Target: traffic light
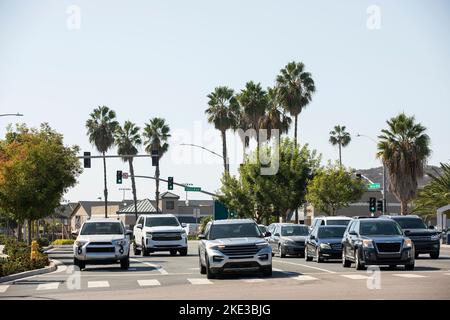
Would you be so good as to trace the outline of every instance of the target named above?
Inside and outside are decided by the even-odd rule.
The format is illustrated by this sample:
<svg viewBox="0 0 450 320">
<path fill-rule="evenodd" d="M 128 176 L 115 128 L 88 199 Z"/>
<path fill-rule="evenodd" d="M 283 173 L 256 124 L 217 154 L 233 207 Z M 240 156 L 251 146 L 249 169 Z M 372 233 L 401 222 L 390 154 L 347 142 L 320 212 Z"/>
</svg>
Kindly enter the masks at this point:
<svg viewBox="0 0 450 320">
<path fill-rule="evenodd" d="M 83 159 L 84 161 L 84 168 L 91 168 L 91 159 L 89 158 L 85 158 Z M 91 153 L 89 152 L 84 152 L 84 157 L 90 157 L 91 155 Z"/>
<path fill-rule="evenodd" d="M 118 170 L 116 173 L 116 184 L 122 184 L 122 171 Z"/>
<path fill-rule="evenodd" d="M 383 202 L 382 200 L 378 200 L 377 203 L 377 211 L 379 212 L 383 212 Z"/>
<path fill-rule="evenodd" d="M 369 201 L 369 210 L 371 213 L 375 213 L 376 211 L 377 201 L 376 203 L 376 198 L 372 197 L 371 197 Z"/>
<path fill-rule="evenodd" d="M 173 177 L 168 177 L 168 190 L 173 190 Z"/>
</svg>

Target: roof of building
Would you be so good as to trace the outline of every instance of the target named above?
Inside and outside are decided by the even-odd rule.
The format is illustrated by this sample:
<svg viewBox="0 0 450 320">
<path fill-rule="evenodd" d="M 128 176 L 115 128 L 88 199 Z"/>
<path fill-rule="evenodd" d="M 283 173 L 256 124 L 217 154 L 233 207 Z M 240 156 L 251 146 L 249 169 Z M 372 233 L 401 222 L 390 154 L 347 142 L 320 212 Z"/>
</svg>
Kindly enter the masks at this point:
<svg viewBox="0 0 450 320">
<path fill-rule="evenodd" d="M 161 194 L 161 198 L 171 198 L 177 199 L 181 198 L 177 195 L 168 191 L 166 192 L 165 192 Z"/>
<path fill-rule="evenodd" d="M 102 206 L 104 206 L 105 201 L 79 201 L 76 206 L 73 210 L 70 216 L 71 216 L 77 211 L 79 207 L 81 207 L 85 210 L 89 217 L 90 216 L 91 216 L 92 211 L 91 213 L 93 207 Z M 119 206 L 119 210 L 124 207 L 133 202 L 132 200 L 126 200 L 122 201 L 108 201 L 108 206 Z"/>
<path fill-rule="evenodd" d="M 149 199 L 142 199 L 144 200 L 139 200 L 137 203 L 137 208 L 138 214 L 141 214 L 152 213 L 156 212 L 156 209 Z M 135 209 L 133 200 L 127 206 L 122 208 L 118 211 L 117 210 L 117 214 L 120 214 L 135 213 Z"/>
<path fill-rule="evenodd" d="M 78 203 L 72 202 L 74 203 L 70 203 L 62 204 L 58 207 L 55 210 L 55 212 L 54 217 L 59 218 L 70 218 L 70 217 L 77 206 Z"/>
</svg>

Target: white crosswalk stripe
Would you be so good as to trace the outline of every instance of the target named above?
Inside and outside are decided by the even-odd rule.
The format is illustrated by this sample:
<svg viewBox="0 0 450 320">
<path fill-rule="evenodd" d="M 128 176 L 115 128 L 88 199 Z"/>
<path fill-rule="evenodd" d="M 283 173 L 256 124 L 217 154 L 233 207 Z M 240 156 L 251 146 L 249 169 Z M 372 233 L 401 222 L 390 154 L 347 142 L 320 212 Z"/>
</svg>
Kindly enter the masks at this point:
<svg viewBox="0 0 450 320">
<path fill-rule="evenodd" d="M 318 280 L 320 279 L 311 276 L 305 275 L 299 275 L 299 276 L 292 278 L 299 281 L 309 281 Z"/>
<path fill-rule="evenodd" d="M 108 287 L 110 286 L 108 281 L 89 281 L 88 284 L 88 288 L 99 288 Z"/>
<path fill-rule="evenodd" d="M 214 284 L 210 280 L 202 278 L 189 278 L 187 279 L 191 284 L 196 285 Z"/>
<path fill-rule="evenodd" d="M 256 278 L 252 279 L 244 279 L 243 281 L 248 283 L 252 283 L 265 282 L 265 280 L 263 279 Z"/>
<path fill-rule="evenodd" d="M 137 280 L 138 284 L 141 286 L 158 286 L 162 284 L 157 280 L 155 279 L 148 279 L 146 280 Z"/>
<path fill-rule="evenodd" d="M 355 274 L 357 275 L 342 275 L 340 276 L 344 277 L 354 280 L 366 280 L 370 277 L 362 275 Z"/>
<path fill-rule="evenodd" d="M 0 293 L 5 293 L 8 288 L 9 288 L 9 285 L 0 285 Z"/>
<path fill-rule="evenodd" d="M 49 282 L 51 283 L 47 283 L 39 284 L 36 290 L 40 291 L 45 290 L 54 290 L 58 289 L 60 283 L 58 282 Z"/>
<path fill-rule="evenodd" d="M 393 274 L 393 276 L 407 278 L 422 278 L 427 277 L 423 275 L 413 274 L 408 274 L 404 273 L 406 274 Z"/>
</svg>

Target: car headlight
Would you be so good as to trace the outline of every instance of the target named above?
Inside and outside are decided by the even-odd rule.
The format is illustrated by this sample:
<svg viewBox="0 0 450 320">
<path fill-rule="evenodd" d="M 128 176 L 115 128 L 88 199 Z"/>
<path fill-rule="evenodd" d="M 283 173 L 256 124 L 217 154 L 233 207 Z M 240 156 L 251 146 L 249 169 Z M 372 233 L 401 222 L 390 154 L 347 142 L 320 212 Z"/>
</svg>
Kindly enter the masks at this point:
<svg viewBox="0 0 450 320">
<path fill-rule="evenodd" d="M 321 249 L 331 249 L 331 246 L 327 243 L 321 243 L 320 246 Z"/>
<path fill-rule="evenodd" d="M 183 229 L 181 232 L 181 236 L 182 238 L 186 238 L 187 236 L 186 230 Z"/>
<path fill-rule="evenodd" d="M 260 242 L 262 243 L 257 243 L 256 245 L 258 249 L 260 249 L 268 247 L 270 245 L 266 242 Z"/>
<path fill-rule="evenodd" d="M 409 248 L 413 246 L 413 243 L 411 239 L 408 238 L 404 240 L 404 245 L 405 247 L 409 247 Z"/>
<path fill-rule="evenodd" d="M 208 244 L 207 247 L 208 249 L 217 250 L 225 248 L 225 245 L 224 245 Z"/>
<path fill-rule="evenodd" d="M 291 239 L 287 238 L 286 238 L 282 240 L 285 242 L 283 243 L 290 243 L 291 244 L 295 242 Z"/>
<path fill-rule="evenodd" d="M 113 245 L 117 245 L 124 246 L 126 243 L 125 239 L 121 239 L 117 240 L 114 240 L 112 241 Z"/>
<path fill-rule="evenodd" d="M 147 231 L 146 236 L 148 239 L 152 239 L 152 233 L 148 233 Z"/>
<path fill-rule="evenodd" d="M 433 234 L 435 235 L 431 235 L 431 239 L 432 241 L 439 240 L 440 239 L 440 235 L 438 234 Z"/>
<path fill-rule="evenodd" d="M 373 241 L 372 240 L 365 239 L 362 243 L 364 248 L 374 248 L 373 243 Z"/>
<path fill-rule="evenodd" d="M 84 246 L 87 242 L 88 241 L 78 240 L 77 240 L 73 243 L 77 246 L 80 247 Z"/>
</svg>

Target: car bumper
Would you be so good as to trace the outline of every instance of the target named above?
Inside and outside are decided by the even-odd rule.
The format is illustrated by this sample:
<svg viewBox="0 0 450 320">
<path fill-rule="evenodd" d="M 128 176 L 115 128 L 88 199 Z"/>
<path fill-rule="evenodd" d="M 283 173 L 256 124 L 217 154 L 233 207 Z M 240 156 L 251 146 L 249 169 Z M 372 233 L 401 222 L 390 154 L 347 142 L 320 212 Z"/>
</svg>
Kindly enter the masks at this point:
<svg viewBox="0 0 450 320">
<path fill-rule="evenodd" d="M 291 255 L 295 255 L 304 254 L 305 249 L 305 245 L 293 244 L 282 244 L 282 248 L 283 248 L 286 254 Z"/>
<path fill-rule="evenodd" d="M 320 256 L 326 259 L 341 259 L 342 257 L 342 249 L 322 249 L 324 248 L 320 249 Z"/>
<path fill-rule="evenodd" d="M 87 245 L 81 247 L 75 246 L 73 247 L 74 257 L 78 259 L 78 260 L 102 263 L 103 262 L 107 263 L 109 262 L 113 263 L 118 261 L 129 256 L 129 245 L 121 246 L 113 246 L 103 247 L 102 249 L 110 251 L 108 252 L 90 252 L 91 248 Z M 96 251 L 97 250 L 102 250 L 97 247 Z"/>
<path fill-rule="evenodd" d="M 440 245 L 439 240 L 435 241 L 413 241 L 415 249 L 415 253 L 435 253 L 440 251 Z"/>
<path fill-rule="evenodd" d="M 380 253 L 374 249 L 364 249 L 362 253 L 362 259 L 365 265 L 379 265 L 402 264 L 414 264 L 414 249 L 410 248 L 405 248 L 399 253 Z"/>
<path fill-rule="evenodd" d="M 246 272 L 259 271 L 267 267 L 271 267 L 272 263 L 272 251 L 270 247 L 266 247 L 258 251 L 255 255 L 249 256 L 235 256 L 231 257 L 227 256 L 218 250 L 207 249 L 208 262 L 210 267 L 211 271 L 215 273 L 232 272 Z"/>
<path fill-rule="evenodd" d="M 150 250 L 151 251 L 167 251 L 174 250 L 187 249 L 188 245 L 187 242 L 187 238 L 183 238 L 180 240 L 172 240 L 156 241 L 148 238 L 144 241 L 146 241 L 146 248 Z"/>
</svg>

